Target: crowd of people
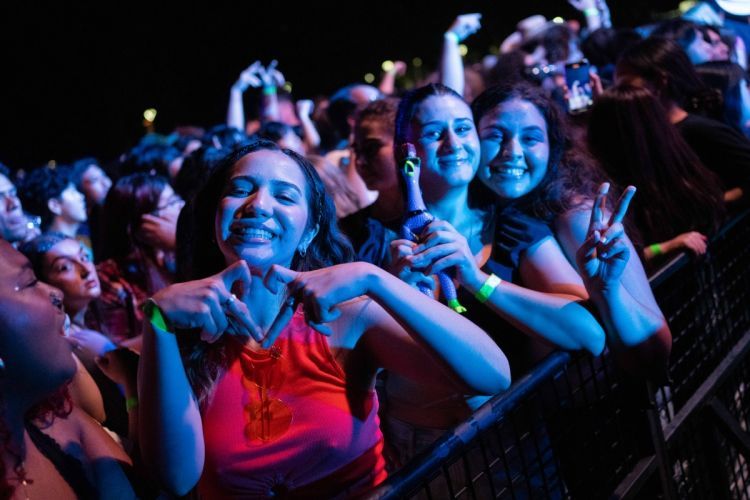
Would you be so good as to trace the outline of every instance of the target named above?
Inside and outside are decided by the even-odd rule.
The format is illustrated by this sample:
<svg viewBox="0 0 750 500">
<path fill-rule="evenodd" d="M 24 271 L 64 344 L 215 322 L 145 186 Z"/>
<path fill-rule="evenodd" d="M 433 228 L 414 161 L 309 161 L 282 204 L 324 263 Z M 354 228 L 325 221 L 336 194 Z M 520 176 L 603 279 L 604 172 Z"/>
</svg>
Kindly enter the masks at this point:
<svg viewBox="0 0 750 500">
<path fill-rule="evenodd" d="M 118 498 L 196 495 L 201 498 L 350 498 L 366 493 L 556 349 L 611 354 L 626 377 L 663 381 L 671 347 L 670 329 L 649 286 L 648 275 L 680 251 L 699 259 L 727 218 L 747 206 L 750 175 L 750 96 L 745 45 L 750 29 L 702 1 L 682 17 L 635 29 L 613 27 L 604 0 L 571 0 L 582 20 L 551 22 L 538 15 L 522 20 L 496 53 L 471 66 L 465 65 L 458 45 L 482 27 L 480 14 L 460 15 L 445 33 L 438 69 L 412 89 L 398 88 L 406 64 L 396 62 L 377 87 L 355 82 L 314 103 L 283 91 L 282 64 L 253 62 L 230 88 L 226 123 L 148 135 L 110 165 L 91 157 L 29 170 L 0 166 L 0 492 L 1 498 L 99 497 Z M 245 114 L 248 89 L 254 89 L 257 113 Z M 565 67 L 586 70 L 572 85 Z M 457 295 L 446 305 L 447 288 Z"/>
</svg>

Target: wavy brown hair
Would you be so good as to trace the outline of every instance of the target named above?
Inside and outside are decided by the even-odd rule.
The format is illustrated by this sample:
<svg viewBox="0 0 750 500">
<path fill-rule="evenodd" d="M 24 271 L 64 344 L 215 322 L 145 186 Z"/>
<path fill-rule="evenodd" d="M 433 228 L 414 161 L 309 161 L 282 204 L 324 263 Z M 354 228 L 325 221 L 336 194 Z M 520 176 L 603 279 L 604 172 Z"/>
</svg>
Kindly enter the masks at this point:
<svg viewBox="0 0 750 500">
<path fill-rule="evenodd" d="M 539 88 L 525 82 L 517 82 L 509 84 L 493 86 L 482 93 L 472 104 L 475 123 L 479 124 L 483 116 L 501 104 L 513 99 L 525 100 L 535 106 L 542 115 L 546 123 L 550 151 L 546 174 L 534 190 L 520 198 L 511 202 L 518 209 L 532 216 L 550 222 L 558 216 L 587 202 L 595 197 L 599 185 L 607 179 L 583 148 L 577 147 L 573 140 L 566 116 L 559 106 Z M 482 183 L 476 177 L 472 183 Z"/>
<path fill-rule="evenodd" d="M 237 146 L 218 164 L 206 183 L 193 200 L 186 205 L 180 218 L 181 232 L 186 238 L 178 242 L 178 267 L 181 271 L 181 278 L 190 280 L 201 279 L 219 272 L 227 266 L 216 241 L 215 215 L 229 176 L 235 164 L 246 155 L 262 150 L 277 151 L 289 157 L 299 166 L 308 184 L 309 227 L 318 226 L 318 231 L 304 255 L 296 254 L 290 267 L 297 271 L 310 271 L 354 260 L 354 252 L 350 243 L 337 228 L 335 207 L 313 165 L 306 159 L 293 151 L 281 148 L 273 142 L 261 140 Z M 181 335 L 181 349 L 188 378 L 199 401 L 205 401 L 222 372 L 228 367 L 233 358 L 229 336 L 223 336 L 215 343 L 209 344 L 200 340 L 196 331 Z"/>
</svg>

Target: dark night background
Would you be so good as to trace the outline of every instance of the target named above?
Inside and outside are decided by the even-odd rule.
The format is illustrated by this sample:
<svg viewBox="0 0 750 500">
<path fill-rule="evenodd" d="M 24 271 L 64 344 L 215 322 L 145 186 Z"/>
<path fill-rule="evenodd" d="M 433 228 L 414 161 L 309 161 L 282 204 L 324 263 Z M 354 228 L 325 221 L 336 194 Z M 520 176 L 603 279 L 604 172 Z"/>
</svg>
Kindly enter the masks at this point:
<svg viewBox="0 0 750 500">
<path fill-rule="evenodd" d="M 425 66 L 435 66 L 444 32 L 458 13 L 482 12 L 482 30 L 467 40 L 470 58 L 482 55 L 512 32 L 517 21 L 532 14 L 583 18 L 564 0 L 441 2 L 423 1 L 313 2 L 298 6 L 298 2 L 235 2 L 231 4 L 184 2 L 169 6 L 126 2 L 87 5 L 64 1 L 45 8 L 27 3 L 0 7 L 0 47 L 2 131 L 0 135 L 0 160 L 13 168 L 31 168 L 53 159 L 63 163 L 87 154 L 108 161 L 134 144 L 144 132 L 141 113 L 149 107 L 157 108 L 156 131 L 167 133 L 177 124 L 209 126 L 224 121 L 229 87 L 251 61 L 277 59 L 297 98 L 326 94 L 345 84 L 361 80 L 367 71 L 379 75 L 381 62 L 386 59 L 410 61 L 416 56 L 423 58 Z M 615 26 L 631 26 L 651 20 L 652 14 L 675 8 L 676 0 L 609 0 Z"/>
</svg>

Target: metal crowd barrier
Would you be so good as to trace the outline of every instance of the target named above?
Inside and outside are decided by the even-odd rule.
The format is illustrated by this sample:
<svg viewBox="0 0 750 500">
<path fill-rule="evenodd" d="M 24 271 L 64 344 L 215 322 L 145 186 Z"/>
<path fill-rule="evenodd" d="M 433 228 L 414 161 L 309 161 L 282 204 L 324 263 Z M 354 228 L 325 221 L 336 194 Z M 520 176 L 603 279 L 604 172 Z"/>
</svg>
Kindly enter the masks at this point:
<svg viewBox="0 0 750 500">
<path fill-rule="evenodd" d="M 746 210 L 727 224 L 711 242 L 708 254 L 698 260 L 679 255 L 651 278 L 651 286 L 672 330 L 673 344 L 668 375 L 662 384 L 635 382 L 620 372 L 608 354 L 597 357 L 576 353 L 555 352 L 534 370 L 514 383 L 510 390 L 489 400 L 472 417 L 449 432 L 376 489 L 369 498 L 511 498 L 515 499 L 538 498 L 750 498 L 750 299 L 750 210 Z"/>
</svg>

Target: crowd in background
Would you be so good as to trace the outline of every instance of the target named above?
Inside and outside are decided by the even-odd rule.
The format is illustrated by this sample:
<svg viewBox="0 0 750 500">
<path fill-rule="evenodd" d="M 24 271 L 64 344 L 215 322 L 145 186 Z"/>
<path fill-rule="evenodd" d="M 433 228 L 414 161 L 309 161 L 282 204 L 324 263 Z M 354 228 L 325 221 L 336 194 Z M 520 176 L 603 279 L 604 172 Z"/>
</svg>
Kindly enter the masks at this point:
<svg viewBox="0 0 750 500">
<path fill-rule="evenodd" d="M 580 12 L 579 20 L 550 21 L 538 15 L 521 20 L 499 48 L 476 65 L 465 66 L 459 46 L 481 27 L 481 14 L 459 15 L 444 34 L 438 69 L 412 89 L 398 88 L 406 64 L 396 61 L 377 86 L 354 82 L 312 102 L 284 91 L 283 62 L 252 63 L 230 88 L 226 123 L 180 128 L 167 135 L 150 134 L 110 164 L 90 157 L 24 171 L 0 165 L 0 470 L 2 498 L 97 496 L 117 498 L 196 494 L 206 498 L 278 496 L 355 497 L 371 489 L 557 348 L 598 354 L 608 349 L 628 377 L 663 381 L 671 344 L 670 330 L 648 285 L 648 276 L 680 251 L 700 259 L 723 224 L 747 206 L 750 175 L 750 93 L 747 69 L 750 26 L 709 2 L 699 2 L 681 17 L 635 28 L 614 27 L 604 0 L 570 0 Z"/>
</svg>

